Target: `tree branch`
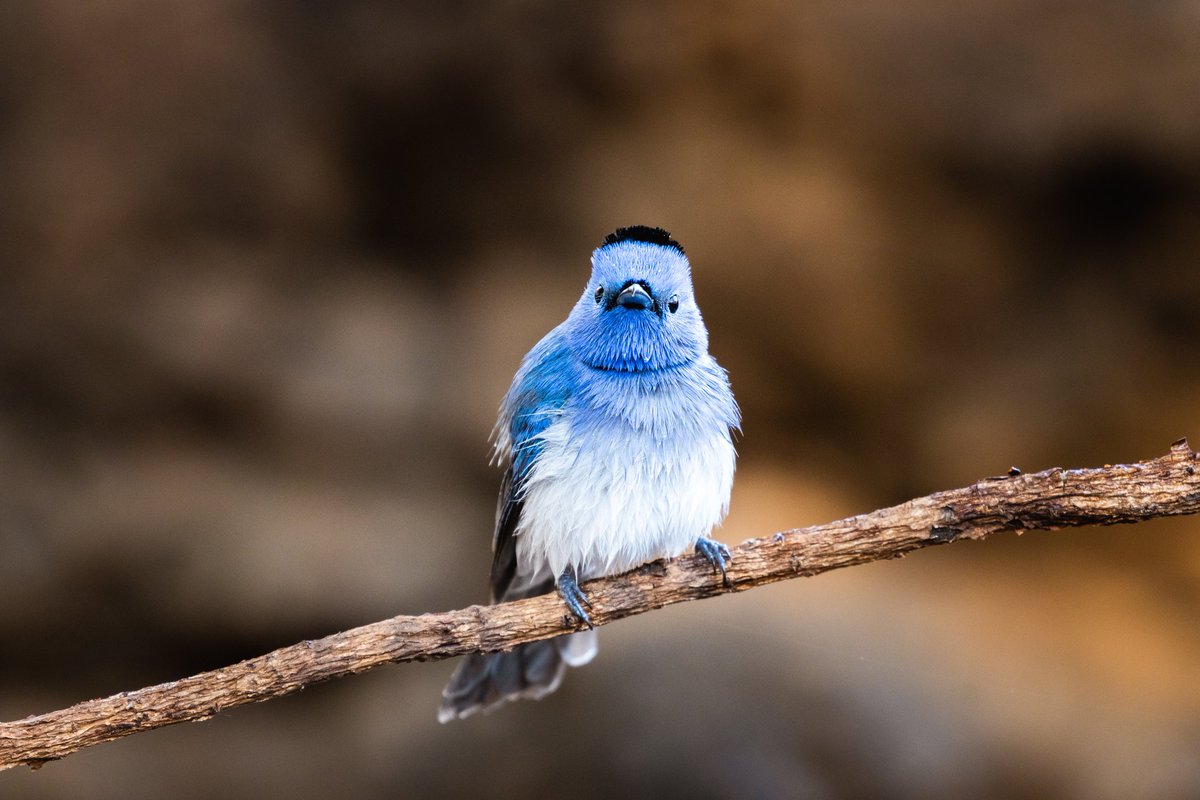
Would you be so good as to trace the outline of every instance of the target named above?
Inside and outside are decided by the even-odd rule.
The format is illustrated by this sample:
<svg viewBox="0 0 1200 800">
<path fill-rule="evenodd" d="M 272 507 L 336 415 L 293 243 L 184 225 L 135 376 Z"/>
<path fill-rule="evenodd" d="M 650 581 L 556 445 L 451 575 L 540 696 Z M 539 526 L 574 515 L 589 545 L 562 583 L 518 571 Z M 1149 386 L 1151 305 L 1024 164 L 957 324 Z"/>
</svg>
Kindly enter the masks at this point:
<svg viewBox="0 0 1200 800">
<path fill-rule="evenodd" d="M 589 582 L 585 588 L 593 604 L 590 615 L 596 626 L 668 605 L 902 555 L 919 548 L 965 539 L 981 539 L 1000 532 L 1140 522 L 1151 518 L 1200 513 L 1200 462 L 1185 440 L 1180 439 L 1164 457 L 1132 464 L 1068 470 L 1056 468 L 1025 476 L 1018 471 L 848 519 L 746 541 L 734 549 L 728 587 L 715 579 L 708 561 L 696 556 L 654 562 L 625 574 Z M 557 635 L 574 628 L 557 596 L 547 595 L 514 602 L 418 616 L 400 616 L 291 646 L 220 669 L 0 725 L 0 770 L 24 764 L 35 768 L 89 746 L 179 722 L 205 720 L 228 708 L 287 695 L 309 685 L 395 662 L 437 660 L 475 652 L 490 652 Z"/>
</svg>

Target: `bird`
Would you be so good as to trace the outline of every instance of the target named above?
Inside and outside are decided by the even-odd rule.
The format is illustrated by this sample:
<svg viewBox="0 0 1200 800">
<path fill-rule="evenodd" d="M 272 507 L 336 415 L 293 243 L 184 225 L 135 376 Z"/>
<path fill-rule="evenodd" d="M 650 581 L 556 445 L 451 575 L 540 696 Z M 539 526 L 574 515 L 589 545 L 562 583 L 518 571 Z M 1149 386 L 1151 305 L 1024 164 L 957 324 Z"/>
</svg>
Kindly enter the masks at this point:
<svg viewBox="0 0 1200 800">
<path fill-rule="evenodd" d="M 708 537 L 728 513 L 736 460 L 734 435 L 741 432 L 741 417 L 726 372 L 708 352 L 708 333 L 696 302 L 689 261 L 682 246 L 663 228 L 635 225 L 610 232 L 592 254 L 590 279 L 567 317 L 526 353 L 501 404 L 493 435 L 494 459 L 505 467 L 497 507 L 490 578 L 492 604 L 557 591 L 570 613 L 569 627 L 586 629 L 488 654 L 470 654 L 461 661 L 443 692 L 437 718 L 444 723 L 518 699 L 540 699 L 557 689 L 567 668 L 590 663 L 598 649 L 581 582 L 621 573 L 649 561 L 678 556 L 693 547 L 728 584 L 729 548 Z"/>
</svg>

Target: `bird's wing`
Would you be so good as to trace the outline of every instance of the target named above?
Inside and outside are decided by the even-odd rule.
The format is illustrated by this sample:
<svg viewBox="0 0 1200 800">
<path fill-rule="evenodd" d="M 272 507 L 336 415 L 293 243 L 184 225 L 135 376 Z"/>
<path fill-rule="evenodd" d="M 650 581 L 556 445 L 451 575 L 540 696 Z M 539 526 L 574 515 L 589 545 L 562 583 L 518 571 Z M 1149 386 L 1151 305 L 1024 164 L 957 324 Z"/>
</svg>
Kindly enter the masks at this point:
<svg viewBox="0 0 1200 800">
<path fill-rule="evenodd" d="M 543 593 L 547 587 L 514 585 L 517 567 L 515 534 L 521 517 L 525 482 L 545 445 L 541 434 L 562 414 L 571 397 L 574 373 L 571 355 L 560 326 L 545 337 L 525 358 L 502 404 L 496 432 L 497 454 L 507 465 L 498 500 L 491 575 L 492 602 Z"/>
</svg>

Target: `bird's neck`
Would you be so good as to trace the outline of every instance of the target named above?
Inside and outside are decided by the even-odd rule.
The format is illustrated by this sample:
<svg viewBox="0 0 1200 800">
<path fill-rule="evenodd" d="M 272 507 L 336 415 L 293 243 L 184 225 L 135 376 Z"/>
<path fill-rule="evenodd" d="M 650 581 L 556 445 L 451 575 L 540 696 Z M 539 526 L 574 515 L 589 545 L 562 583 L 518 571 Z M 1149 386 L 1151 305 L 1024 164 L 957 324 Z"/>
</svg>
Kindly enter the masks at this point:
<svg viewBox="0 0 1200 800">
<path fill-rule="evenodd" d="M 593 409 L 601 424 L 618 424 L 653 433 L 657 436 L 665 436 L 691 426 L 717 423 L 718 410 L 705 400 L 719 395 L 723 388 L 716 382 L 716 375 L 705 369 L 698 359 L 692 362 L 665 368 L 630 371 L 596 369 L 582 365 L 581 385 L 585 396 L 580 404 L 582 408 Z"/>
</svg>

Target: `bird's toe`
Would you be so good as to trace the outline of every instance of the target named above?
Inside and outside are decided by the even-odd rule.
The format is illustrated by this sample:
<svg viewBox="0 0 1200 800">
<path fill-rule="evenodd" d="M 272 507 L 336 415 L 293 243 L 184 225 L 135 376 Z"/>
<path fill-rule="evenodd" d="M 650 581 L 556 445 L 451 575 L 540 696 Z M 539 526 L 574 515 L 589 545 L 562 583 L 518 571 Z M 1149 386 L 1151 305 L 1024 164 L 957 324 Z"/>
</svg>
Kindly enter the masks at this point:
<svg viewBox="0 0 1200 800">
<path fill-rule="evenodd" d="M 727 575 L 727 565 L 731 560 L 731 552 L 726 544 L 704 537 L 697 539 L 695 547 L 696 552 L 704 557 L 712 564 L 714 575 L 719 571 L 724 585 L 729 586 L 730 582 Z"/>
<path fill-rule="evenodd" d="M 575 572 L 568 568 L 559 578 L 557 584 L 558 593 L 571 612 L 579 622 L 584 623 L 590 630 L 594 627 L 584 607 L 591 608 L 592 604 L 580 589 Z"/>
</svg>

